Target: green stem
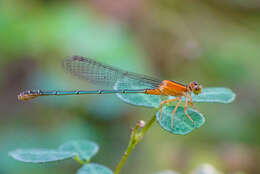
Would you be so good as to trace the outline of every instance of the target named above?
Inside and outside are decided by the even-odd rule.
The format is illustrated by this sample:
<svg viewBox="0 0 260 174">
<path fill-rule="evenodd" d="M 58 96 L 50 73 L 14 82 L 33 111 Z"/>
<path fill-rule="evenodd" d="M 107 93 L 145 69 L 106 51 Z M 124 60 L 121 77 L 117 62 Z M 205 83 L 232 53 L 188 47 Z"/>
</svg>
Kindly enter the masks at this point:
<svg viewBox="0 0 260 174">
<path fill-rule="evenodd" d="M 82 165 L 86 164 L 85 163 L 84 161 L 80 159 L 78 155 L 77 154 L 74 158 L 76 161 Z"/>
<path fill-rule="evenodd" d="M 150 121 L 142 128 L 140 132 L 138 132 L 139 127 L 140 129 L 140 124 L 138 123 L 137 122 L 136 127 L 132 130 L 130 140 L 127 148 L 125 152 L 117 166 L 114 172 L 114 174 L 119 174 L 120 171 L 125 163 L 126 160 L 129 156 L 134 148 L 142 139 L 144 135 L 151 126 L 155 121 L 156 119 L 156 115 L 154 115 Z"/>
<path fill-rule="evenodd" d="M 156 116 L 155 114 L 152 118 L 145 126 L 140 132 L 140 135 L 143 136 L 155 121 L 156 120 Z"/>
</svg>

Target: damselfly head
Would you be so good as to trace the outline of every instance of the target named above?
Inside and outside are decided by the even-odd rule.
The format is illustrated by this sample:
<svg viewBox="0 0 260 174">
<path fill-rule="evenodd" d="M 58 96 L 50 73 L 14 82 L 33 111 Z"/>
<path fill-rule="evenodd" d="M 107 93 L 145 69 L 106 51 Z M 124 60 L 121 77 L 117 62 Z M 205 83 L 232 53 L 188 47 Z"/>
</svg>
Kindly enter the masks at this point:
<svg viewBox="0 0 260 174">
<path fill-rule="evenodd" d="M 196 95 L 200 94 L 202 91 L 202 87 L 198 82 L 192 81 L 194 82 L 190 82 L 189 87 L 190 90 Z"/>
</svg>

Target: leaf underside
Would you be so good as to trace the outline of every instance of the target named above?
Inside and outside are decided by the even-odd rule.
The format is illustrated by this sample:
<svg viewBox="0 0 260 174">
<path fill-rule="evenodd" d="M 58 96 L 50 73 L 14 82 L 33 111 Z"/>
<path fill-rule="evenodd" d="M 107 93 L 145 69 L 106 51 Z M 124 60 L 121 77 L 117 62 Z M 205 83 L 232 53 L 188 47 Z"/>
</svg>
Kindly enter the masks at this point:
<svg viewBox="0 0 260 174">
<path fill-rule="evenodd" d="M 14 151 L 9 152 L 9 155 L 16 160 L 24 162 L 33 163 L 41 163 L 52 162 L 73 158 L 76 156 L 78 156 L 80 160 L 86 161 L 91 159 L 98 151 L 99 148 L 97 144 L 93 142 L 84 140 L 79 140 L 77 141 L 70 141 L 63 144 L 58 148 L 60 149 L 18 149 Z"/>
<path fill-rule="evenodd" d="M 194 122 L 194 125 L 193 123 L 184 113 L 184 108 L 179 106 L 173 118 L 173 128 L 172 125 L 172 121 L 173 111 L 175 107 L 173 106 L 164 106 L 162 109 L 163 111 L 162 116 L 160 111 L 160 110 L 156 113 L 156 117 L 158 122 L 163 129 L 171 133 L 176 134 L 184 135 L 189 133 L 193 130 L 200 127 L 204 124 L 205 120 L 205 119 L 202 114 L 192 109 L 188 109 L 187 112 Z M 162 117 L 162 119 L 161 120 L 161 115 Z"/>
<path fill-rule="evenodd" d="M 59 150 L 67 152 L 71 152 L 78 155 L 79 159 L 85 161 L 90 160 L 91 156 L 92 157 L 98 152 L 99 148 L 97 144 L 93 142 L 84 140 L 79 140 L 77 141 L 70 141 L 64 144 L 62 144 L 59 148 Z"/>
<path fill-rule="evenodd" d="M 88 163 L 90 164 L 85 164 L 83 167 L 78 170 L 77 174 L 113 174 L 113 171 L 105 166 L 98 164 L 92 163 Z"/>
<path fill-rule="evenodd" d="M 45 149 L 17 149 L 17 150 L 10 152 L 9 155 L 13 158 L 19 161 L 33 163 L 42 163 L 58 161 L 67 159 L 72 158 L 75 154 L 71 152 L 65 152 L 57 150 Z"/>
</svg>

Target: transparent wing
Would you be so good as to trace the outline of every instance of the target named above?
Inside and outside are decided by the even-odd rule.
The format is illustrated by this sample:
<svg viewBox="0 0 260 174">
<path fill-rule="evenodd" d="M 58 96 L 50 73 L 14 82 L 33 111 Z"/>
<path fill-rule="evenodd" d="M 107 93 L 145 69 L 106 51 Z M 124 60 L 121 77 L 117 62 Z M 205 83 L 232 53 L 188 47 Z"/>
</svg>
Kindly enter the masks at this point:
<svg viewBox="0 0 260 174">
<path fill-rule="evenodd" d="M 90 82 L 99 86 L 103 86 L 112 87 L 117 86 L 117 89 L 129 89 L 129 87 L 131 87 L 130 89 L 153 89 L 159 86 L 161 81 L 148 76 L 133 73 L 103 64 L 91 59 L 79 56 L 74 56 L 65 60 L 64 59 L 63 65 L 65 70 L 73 75 L 86 80 Z"/>
</svg>

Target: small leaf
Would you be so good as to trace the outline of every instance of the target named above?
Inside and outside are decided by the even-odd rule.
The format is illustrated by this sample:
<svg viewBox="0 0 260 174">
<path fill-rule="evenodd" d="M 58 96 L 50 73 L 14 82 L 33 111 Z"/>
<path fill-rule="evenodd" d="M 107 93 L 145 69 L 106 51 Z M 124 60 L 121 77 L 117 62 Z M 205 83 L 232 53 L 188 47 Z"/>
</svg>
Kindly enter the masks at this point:
<svg viewBox="0 0 260 174">
<path fill-rule="evenodd" d="M 15 159 L 19 161 L 33 163 L 42 163 L 58 161 L 67 159 L 72 157 L 76 155 L 75 154 L 71 152 L 60 151 L 56 150 L 44 149 L 17 149 L 17 150 L 10 152 L 9 153 L 10 156 Z"/>
<path fill-rule="evenodd" d="M 230 89 L 226 88 L 218 87 L 220 88 L 207 88 L 203 89 L 202 93 L 198 95 L 194 95 L 194 94 L 191 95 L 193 99 L 194 102 L 207 102 L 224 103 L 230 103 L 235 100 L 236 95 Z"/>
<path fill-rule="evenodd" d="M 76 141 L 70 141 L 66 143 L 61 145 L 59 148 L 59 150 L 64 151 L 74 152 L 74 154 L 77 154 L 80 159 L 85 161 L 90 160 L 91 156 L 92 157 L 98 152 L 99 148 L 97 144 L 93 142 L 84 140 L 80 140 Z"/>
<path fill-rule="evenodd" d="M 135 94 L 122 94 L 118 93 L 117 96 L 125 102 L 133 105 L 147 107 L 156 108 L 154 107 L 159 107 L 161 100 L 159 96 L 155 95 L 143 94 L 139 93 Z"/>
<path fill-rule="evenodd" d="M 235 95 L 230 89 L 226 88 L 204 88 L 201 94 L 197 95 L 191 94 L 192 98 L 193 98 L 193 102 L 205 102 L 226 103 L 230 103 L 235 99 Z M 162 101 L 160 96 L 137 93 L 138 94 L 117 94 L 118 97 L 127 103 L 139 106 L 150 107 L 159 107 L 161 101 Z M 170 96 L 169 98 L 175 98 L 174 96 Z M 183 101 L 185 100 L 183 96 Z"/>
<path fill-rule="evenodd" d="M 160 110 L 156 113 L 157 120 L 161 126 L 162 128 L 171 133 L 176 134 L 180 134 L 182 135 L 187 134 L 196 128 L 194 126 L 197 128 L 198 128 L 204 124 L 205 120 L 205 119 L 201 113 L 194 111 L 196 110 L 190 109 L 188 108 L 187 112 L 190 117 L 191 117 L 195 124 L 195 126 L 192 122 L 185 114 L 184 112 L 184 108 L 179 106 L 174 116 L 173 125 L 173 129 L 171 122 L 174 108 L 176 107 L 174 106 L 165 106 L 163 107 L 162 120 L 161 118 L 161 114 Z"/>
<path fill-rule="evenodd" d="M 78 170 L 77 174 L 113 174 L 113 171 L 105 166 L 99 164 L 91 163 L 90 164 L 86 164 L 81 168 Z"/>
</svg>

